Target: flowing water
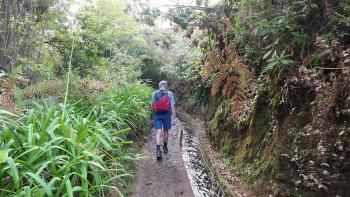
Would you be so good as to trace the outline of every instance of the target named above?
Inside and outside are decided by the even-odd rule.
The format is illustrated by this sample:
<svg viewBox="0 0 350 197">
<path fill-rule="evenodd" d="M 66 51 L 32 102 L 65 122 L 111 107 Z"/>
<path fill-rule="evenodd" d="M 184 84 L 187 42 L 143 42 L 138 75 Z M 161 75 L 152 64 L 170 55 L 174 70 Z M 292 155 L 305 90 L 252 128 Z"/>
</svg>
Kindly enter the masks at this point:
<svg viewBox="0 0 350 197">
<path fill-rule="evenodd" d="M 181 147 L 182 157 L 184 161 L 186 169 L 193 191 L 194 195 L 197 197 L 220 197 L 224 196 L 224 193 L 218 182 L 215 178 L 202 154 L 196 133 L 196 132 L 184 123 L 183 122 L 181 130 L 181 136 L 180 143 Z"/>
</svg>

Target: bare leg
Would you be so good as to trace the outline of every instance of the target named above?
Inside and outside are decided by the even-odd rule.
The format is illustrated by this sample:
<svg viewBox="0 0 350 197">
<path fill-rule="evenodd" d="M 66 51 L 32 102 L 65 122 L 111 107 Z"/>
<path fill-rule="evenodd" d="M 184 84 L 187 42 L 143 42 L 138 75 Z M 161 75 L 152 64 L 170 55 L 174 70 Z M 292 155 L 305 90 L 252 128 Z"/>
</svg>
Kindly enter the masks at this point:
<svg viewBox="0 0 350 197">
<path fill-rule="evenodd" d="M 160 147 L 161 145 L 160 142 L 161 144 L 160 140 L 161 134 L 162 129 L 156 129 L 156 137 L 155 135 L 156 139 L 156 150 L 157 148 L 156 154 L 157 160 L 163 159 L 162 158 Z"/>
<path fill-rule="evenodd" d="M 160 139 L 161 135 L 161 133 L 162 129 L 156 129 L 156 145 L 161 145 Z"/>
<path fill-rule="evenodd" d="M 169 134 L 168 130 L 165 130 L 164 128 L 163 133 L 163 142 L 166 143 L 168 142 L 168 138 Z"/>
</svg>

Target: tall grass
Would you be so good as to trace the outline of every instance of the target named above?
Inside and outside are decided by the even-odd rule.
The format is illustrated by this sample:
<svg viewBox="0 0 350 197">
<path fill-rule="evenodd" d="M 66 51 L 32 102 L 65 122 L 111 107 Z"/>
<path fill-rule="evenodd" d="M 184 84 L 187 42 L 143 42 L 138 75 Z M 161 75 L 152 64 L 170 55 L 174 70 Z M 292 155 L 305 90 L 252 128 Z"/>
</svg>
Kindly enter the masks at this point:
<svg viewBox="0 0 350 197">
<path fill-rule="evenodd" d="M 125 178 L 132 176 L 124 166 L 134 157 L 126 151 L 125 144 L 131 143 L 126 140 L 126 136 L 148 125 L 147 118 L 149 114 L 149 100 L 151 89 L 143 85 L 130 85 L 105 93 L 96 100 L 80 100 L 72 104 L 55 104 L 50 106 L 36 103 L 34 108 L 22 112 L 15 115 L 0 110 L 0 196 L 97 196 L 113 190 L 122 196 Z"/>
</svg>

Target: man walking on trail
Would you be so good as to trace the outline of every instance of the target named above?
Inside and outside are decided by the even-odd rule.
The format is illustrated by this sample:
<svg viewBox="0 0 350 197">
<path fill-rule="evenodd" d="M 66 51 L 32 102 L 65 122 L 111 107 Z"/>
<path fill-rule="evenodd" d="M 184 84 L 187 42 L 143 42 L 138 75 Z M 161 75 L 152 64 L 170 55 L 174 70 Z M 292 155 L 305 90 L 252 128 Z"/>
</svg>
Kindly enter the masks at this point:
<svg viewBox="0 0 350 197">
<path fill-rule="evenodd" d="M 160 138 L 162 130 L 163 128 L 163 141 L 164 143 L 163 148 L 163 152 L 166 154 L 168 150 L 167 144 L 169 135 L 169 131 L 172 125 L 175 125 L 175 102 L 173 94 L 171 91 L 167 90 L 167 82 L 162 80 L 159 84 L 159 90 L 154 91 L 152 95 L 152 99 L 153 121 L 154 127 L 156 130 L 156 156 L 157 160 L 162 159 L 161 148 L 160 150 L 161 145 Z"/>
</svg>

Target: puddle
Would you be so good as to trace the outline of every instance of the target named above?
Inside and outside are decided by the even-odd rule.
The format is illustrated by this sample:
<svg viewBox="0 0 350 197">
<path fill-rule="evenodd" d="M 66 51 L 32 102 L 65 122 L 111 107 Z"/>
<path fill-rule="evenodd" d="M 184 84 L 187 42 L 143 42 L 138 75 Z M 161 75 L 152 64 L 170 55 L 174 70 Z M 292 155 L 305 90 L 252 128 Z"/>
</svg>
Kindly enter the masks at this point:
<svg viewBox="0 0 350 197">
<path fill-rule="evenodd" d="M 181 138 L 180 142 L 182 155 L 187 173 L 193 190 L 194 195 L 197 197 L 220 197 L 224 196 L 224 193 L 218 182 L 215 178 L 208 165 L 205 159 L 203 158 L 195 131 L 194 131 L 183 123 L 181 130 Z"/>
</svg>

